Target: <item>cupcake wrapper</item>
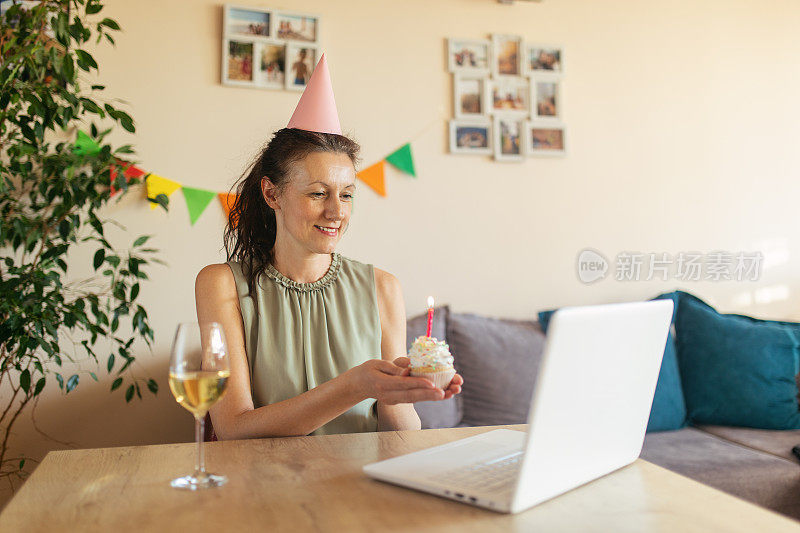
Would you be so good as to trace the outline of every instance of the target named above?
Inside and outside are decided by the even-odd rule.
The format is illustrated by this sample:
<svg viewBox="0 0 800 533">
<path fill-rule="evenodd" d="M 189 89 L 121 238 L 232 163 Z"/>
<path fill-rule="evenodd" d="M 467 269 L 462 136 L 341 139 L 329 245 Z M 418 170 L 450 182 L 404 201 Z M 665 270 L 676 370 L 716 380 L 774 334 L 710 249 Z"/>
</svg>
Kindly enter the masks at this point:
<svg viewBox="0 0 800 533">
<path fill-rule="evenodd" d="M 409 375 L 416 377 L 422 377 L 431 380 L 437 388 L 446 389 L 456 373 L 454 368 L 433 372 L 418 372 L 412 369 Z"/>
</svg>

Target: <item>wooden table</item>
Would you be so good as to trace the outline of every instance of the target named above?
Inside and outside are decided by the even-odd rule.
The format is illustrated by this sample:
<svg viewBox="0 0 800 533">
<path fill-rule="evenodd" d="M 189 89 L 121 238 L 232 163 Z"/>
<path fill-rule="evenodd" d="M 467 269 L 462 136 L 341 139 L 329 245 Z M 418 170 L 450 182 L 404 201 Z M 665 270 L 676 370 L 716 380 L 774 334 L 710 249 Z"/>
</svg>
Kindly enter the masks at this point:
<svg viewBox="0 0 800 533">
<path fill-rule="evenodd" d="M 362 465 L 494 429 L 486 427 L 235 441 L 208 443 L 206 453 L 208 470 L 226 474 L 230 480 L 225 487 L 193 493 L 171 489 L 168 481 L 193 469 L 194 447 L 191 443 L 50 452 L 0 516 L 0 530 L 7 531 L 234 531 L 447 531 L 470 532 L 500 531 L 707 532 L 799 531 L 799 523 L 641 460 L 630 466 L 517 515 L 504 515 L 368 479 L 361 471 Z M 525 426 L 504 426 L 523 431 Z"/>
</svg>

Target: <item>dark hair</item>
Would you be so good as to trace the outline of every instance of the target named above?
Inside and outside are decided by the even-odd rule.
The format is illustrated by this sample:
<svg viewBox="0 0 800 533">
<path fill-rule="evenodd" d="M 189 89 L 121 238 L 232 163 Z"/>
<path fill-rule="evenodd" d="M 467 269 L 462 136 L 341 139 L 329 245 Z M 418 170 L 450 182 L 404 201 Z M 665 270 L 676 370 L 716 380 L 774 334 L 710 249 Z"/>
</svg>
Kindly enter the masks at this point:
<svg viewBox="0 0 800 533">
<path fill-rule="evenodd" d="M 261 185 L 262 178 L 266 177 L 281 191 L 290 179 L 291 166 L 315 151 L 346 154 L 355 166 L 357 162 L 360 146 L 348 137 L 336 134 L 313 132 L 291 128 L 284 128 L 277 131 L 267 145 L 248 167 L 232 189 L 236 191 L 236 198 L 231 208 L 224 233 L 224 244 L 228 261 L 237 261 L 241 263 L 251 294 L 256 279 L 264 272 L 271 259 L 277 231 L 275 214 L 263 197 Z"/>
</svg>

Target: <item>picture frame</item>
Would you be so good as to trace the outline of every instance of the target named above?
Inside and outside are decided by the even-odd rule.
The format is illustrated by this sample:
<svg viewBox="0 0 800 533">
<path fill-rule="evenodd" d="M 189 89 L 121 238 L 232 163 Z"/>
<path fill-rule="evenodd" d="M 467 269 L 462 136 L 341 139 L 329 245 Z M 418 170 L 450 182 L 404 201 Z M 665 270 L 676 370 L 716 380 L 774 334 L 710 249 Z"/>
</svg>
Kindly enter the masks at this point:
<svg viewBox="0 0 800 533">
<path fill-rule="evenodd" d="M 225 4 L 223 8 L 222 62 L 221 73 L 222 85 L 277 90 L 304 90 L 319 57 L 320 16 L 312 14 L 283 11 L 260 7 Z M 301 49 L 305 49 L 304 68 L 297 64 Z"/>
<path fill-rule="evenodd" d="M 244 40 L 228 38 L 224 38 L 222 48 L 222 82 L 224 85 L 245 87 L 256 87 L 254 69 L 254 63 L 256 43 L 251 40 Z"/>
<path fill-rule="evenodd" d="M 320 41 L 319 37 L 320 33 L 320 16 L 312 14 L 282 11 L 276 11 L 274 18 L 275 38 L 290 43 L 294 43 L 306 45 L 317 45 Z"/>
<path fill-rule="evenodd" d="M 564 73 L 564 47 L 559 45 L 535 43 L 524 43 L 523 70 L 524 75 L 547 74 L 557 74 L 559 75 Z"/>
<path fill-rule="evenodd" d="M 487 92 L 488 81 L 485 77 L 481 77 L 463 74 L 455 74 L 453 81 L 453 93 L 454 115 L 457 119 L 481 118 L 485 119 L 488 115 L 488 90 Z"/>
<path fill-rule="evenodd" d="M 527 78 L 517 77 L 502 77 L 502 78 L 491 81 L 489 95 L 489 111 L 493 114 L 515 115 L 528 116 L 531 111 L 530 101 L 531 102 L 530 82 Z"/>
<path fill-rule="evenodd" d="M 512 76 L 517 77 L 523 75 L 522 68 L 523 41 L 521 37 L 517 35 L 493 34 L 491 38 L 492 42 L 492 51 L 491 70 L 493 78 L 499 78 L 503 76 Z"/>
<path fill-rule="evenodd" d="M 567 155 L 567 149 L 568 145 L 567 141 L 566 126 L 560 122 L 556 123 L 548 121 L 543 122 L 539 121 L 527 121 L 525 125 L 526 133 L 526 149 L 525 151 L 528 156 L 562 157 Z"/>
<path fill-rule="evenodd" d="M 274 21 L 274 11 L 269 9 L 265 9 L 252 6 L 242 6 L 230 4 L 224 5 L 223 34 L 226 37 L 235 39 L 248 40 L 271 39 L 275 34 Z"/>
<path fill-rule="evenodd" d="M 492 122 L 487 119 L 483 120 L 469 119 L 455 119 L 449 121 L 449 141 L 450 153 L 462 154 L 487 155 L 492 153 Z"/>
<path fill-rule="evenodd" d="M 563 121 L 563 101 L 561 89 L 561 77 L 556 75 L 547 75 L 541 74 L 530 77 L 530 101 L 531 111 L 530 115 L 532 120 L 540 120 Z"/>
<path fill-rule="evenodd" d="M 318 48 L 314 46 L 310 46 L 293 43 L 286 44 L 285 67 L 285 88 L 291 90 L 304 91 L 319 58 Z"/>
<path fill-rule="evenodd" d="M 268 41 L 263 43 L 257 43 L 255 57 L 255 70 L 256 74 L 255 81 L 256 85 L 260 87 L 272 89 L 285 89 L 286 83 L 286 50 L 287 46 L 285 43 L 277 41 Z"/>
<path fill-rule="evenodd" d="M 485 75 L 489 73 L 492 59 L 492 42 L 488 39 L 457 39 L 451 38 L 447 40 L 447 48 L 448 68 L 450 72 L 471 75 Z"/>
<path fill-rule="evenodd" d="M 494 132 L 493 147 L 494 159 L 498 161 L 515 162 L 522 162 L 525 158 L 525 142 L 526 119 L 513 116 L 495 116 L 493 128 Z"/>
</svg>

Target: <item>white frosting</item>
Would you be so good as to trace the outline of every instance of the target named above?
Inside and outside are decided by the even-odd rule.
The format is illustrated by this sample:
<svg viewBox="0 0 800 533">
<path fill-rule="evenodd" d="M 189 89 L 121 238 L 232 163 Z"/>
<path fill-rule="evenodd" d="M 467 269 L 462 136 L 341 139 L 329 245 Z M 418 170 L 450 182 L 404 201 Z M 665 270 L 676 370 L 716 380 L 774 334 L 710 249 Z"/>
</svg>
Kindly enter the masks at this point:
<svg viewBox="0 0 800 533">
<path fill-rule="evenodd" d="M 427 367 L 444 369 L 453 367 L 453 357 L 450 353 L 448 344 L 444 341 L 439 341 L 435 338 L 424 336 L 419 336 L 414 342 L 408 355 L 411 367 L 416 368 Z"/>
</svg>

